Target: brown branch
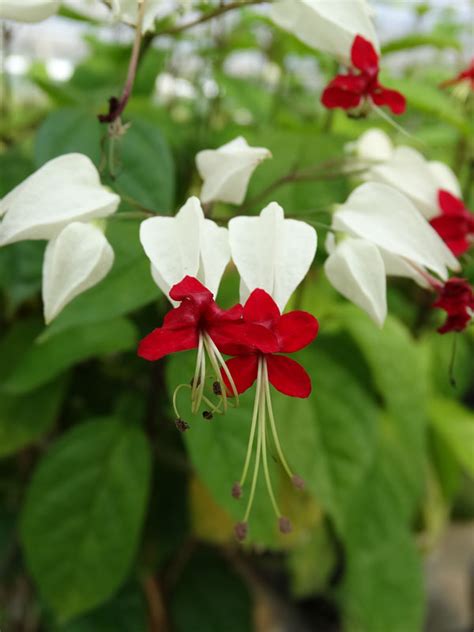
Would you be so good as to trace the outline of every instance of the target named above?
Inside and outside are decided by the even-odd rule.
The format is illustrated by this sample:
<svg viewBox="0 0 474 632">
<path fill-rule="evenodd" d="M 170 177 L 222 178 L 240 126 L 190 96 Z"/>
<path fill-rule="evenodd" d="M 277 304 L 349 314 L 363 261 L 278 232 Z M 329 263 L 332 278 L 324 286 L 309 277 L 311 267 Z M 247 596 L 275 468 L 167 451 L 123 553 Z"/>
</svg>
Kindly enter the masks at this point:
<svg viewBox="0 0 474 632">
<path fill-rule="evenodd" d="M 241 0 L 231 2 L 225 5 L 221 5 L 212 11 L 208 12 L 189 22 L 168 28 L 158 32 L 153 37 L 159 37 L 165 35 L 175 35 L 189 29 L 218 17 L 235 9 L 242 8 L 248 6 L 267 3 L 271 0 Z"/>
<path fill-rule="evenodd" d="M 349 164 L 345 161 L 337 160 L 330 160 L 302 171 L 292 170 L 287 174 L 280 176 L 252 198 L 241 207 L 240 212 L 246 212 L 263 200 L 277 189 L 286 184 L 298 182 L 327 180 L 331 180 L 352 175 L 360 175 L 366 171 L 368 165 L 363 165 L 356 162 Z"/>
</svg>

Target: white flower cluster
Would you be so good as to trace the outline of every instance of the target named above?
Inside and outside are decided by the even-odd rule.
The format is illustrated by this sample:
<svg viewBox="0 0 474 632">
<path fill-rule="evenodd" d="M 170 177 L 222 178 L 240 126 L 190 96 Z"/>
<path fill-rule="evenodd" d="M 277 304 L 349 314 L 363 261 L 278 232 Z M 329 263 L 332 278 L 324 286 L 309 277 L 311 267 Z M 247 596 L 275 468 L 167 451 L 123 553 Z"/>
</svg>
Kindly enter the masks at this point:
<svg viewBox="0 0 474 632">
<path fill-rule="evenodd" d="M 448 279 L 448 269 L 459 270 L 459 262 L 427 220 L 433 216 L 438 188 L 459 191 L 456 178 L 446 165 L 428 162 L 414 150 L 407 147 L 394 148 L 380 130 L 370 130 L 354 146 L 358 156 L 371 161 L 365 180 L 333 214 L 332 226 L 326 244 L 329 255 L 324 266 L 327 278 L 340 293 L 363 309 L 381 326 L 387 314 L 386 276 L 405 276 L 424 286 L 429 273 L 435 273 L 442 280 Z M 168 296 L 170 288 L 188 275 L 197 278 L 215 295 L 226 266 L 232 258 L 241 276 L 241 301 L 245 301 L 254 288 L 266 289 L 283 311 L 292 293 L 307 273 L 316 253 L 317 232 L 304 221 L 284 218 L 283 209 L 273 201 L 257 216 L 232 217 L 227 229 L 206 218 L 199 199 L 192 196 L 174 217 L 155 216 L 143 221 L 140 228 L 140 241 L 151 263 L 151 274 L 159 288 Z M 88 158 L 79 154 L 69 154 L 50 161 L 0 201 L 0 246 L 26 239 L 48 239 L 43 268 L 43 295 L 45 319 L 48 323 L 77 295 L 101 281 L 112 267 L 113 252 L 97 221 L 114 213 L 119 205 L 119 197 L 101 185 L 97 171 Z M 217 149 L 201 151 L 196 158 L 197 168 L 203 179 L 201 199 L 205 204 L 217 200 L 240 205 L 244 200 L 251 175 L 261 161 L 272 156 L 266 148 L 249 146 L 243 137 L 239 137 Z M 411 157 L 409 176 L 400 154 Z"/>
</svg>

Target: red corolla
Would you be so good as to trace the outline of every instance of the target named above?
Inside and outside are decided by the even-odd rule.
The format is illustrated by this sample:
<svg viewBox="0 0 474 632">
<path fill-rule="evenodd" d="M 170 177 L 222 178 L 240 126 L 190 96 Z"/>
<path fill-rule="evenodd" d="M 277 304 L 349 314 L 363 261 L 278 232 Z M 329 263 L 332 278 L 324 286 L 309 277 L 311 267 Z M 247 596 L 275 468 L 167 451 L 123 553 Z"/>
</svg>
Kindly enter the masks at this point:
<svg viewBox="0 0 474 632">
<path fill-rule="evenodd" d="M 394 114 L 402 114 L 406 108 L 406 99 L 400 92 L 386 88 L 380 84 L 378 79 L 379 71 L 379 57 L 373 45 L 367 40 L 358 34 L 354 40 L 351 51 L 352 67 L 347 74 L 338 74 L 326 87 L 321 98 L 323 105 L 329 109 L 338 108 L 349 110 L 356 108 L 364 101 L 369 100 L 378 106 L 388 106 Z M 359 70 L 357 74 L 353 69 Z"/>
</svg>

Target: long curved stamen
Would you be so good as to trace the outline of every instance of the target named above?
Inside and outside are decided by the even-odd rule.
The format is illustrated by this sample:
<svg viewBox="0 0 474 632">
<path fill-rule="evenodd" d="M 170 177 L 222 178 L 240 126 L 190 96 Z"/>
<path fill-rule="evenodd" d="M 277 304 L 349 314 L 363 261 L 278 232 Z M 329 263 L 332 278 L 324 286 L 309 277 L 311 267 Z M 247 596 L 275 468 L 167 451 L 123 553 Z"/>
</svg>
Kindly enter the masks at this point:
<svg viewBox="0 0 474 632">
<path fill-rule="evenodd" d="M 259 430 L 261 437 L 261 442 L 263 458 L 263 466 L 267 488 L 274 510 L 278 519 L 281 519 L 282 516 L 276 500 L 271 481 L 268 464 L 266 440 L 266 407 L 265 403 L 266 395 L 266 383 L 260 399 Z M 262 369 L 264 382 L 269 381 L 265 371 L 266 367 L 265 361 L 262 357 L 259 361 L 263 367 Z"/>
<path fill-rule="evenodd" d="M 234 484 L 233 491 L 233 497 L 240 498 L 242 488 L 245 483 L 247 476 L 254 444 L 255 433 L 257 425 L 260 405 L 262 380 L 262 374 L 260 368 L 260 361 L 257 375 L 256 392 L 252 418 L 251 427 L 244 465 L 240 479 L 238 483 Z"/>
<path fill-rule="evenodd" d="M 295 487 L 299 489 L 304 489 L 305 485 L 305 480 L 293 472 L 289 466 L 282 449 L 280 443 L 275 421 L 271 399 L 270 386 L 268 376 L 268 371 L 266 361 L 263 359 L 265 379 L 265 390 L 268 412 L 274 442 L 278 456 L 283 467 Z"/>
<path fill-rule="evenodd" d="M 263 360 L 263 364 L 266 398 L 272 434 L 279 459 L 288 476 L 292 479 L 294 478 L 294 474 L 288 464 L 281 447 L 277 430 L 272 406 L 270 388 L 267 365 L 265 360 Z"/>
<path fill-rule="evenodd" d="M 219 350 L 210 336 L 206 333 L 207 340 L 214 353 L 216 358 L 218 362 L 222 368 L 231 386 L 233 394 L 236 400 L 236 405 L 240 404 L 239 403 L 239 395 L 233 378 L 228 368 L 226 363 L 221 354 Z M 225 392 L 225 384 L 223 389 Z M 220 372 L 218 376 L 220 378 Z"/>
<path fill-rule="evenodd" d="M 191 409 L 194 414 L 199 410 L 203 396 L 205 384 L 206 367 L 205 358 L 204 340 L 202 333 L 199 336 L 198 350 L 196 362 L 196 366 L 192 384 L 192 404 Z"/>
<path fill-rule="evenodd" d="M 227 395 L 225 385 L 222 380 L 221 373 L 218 361 L 216 357 L 214 349 L 212 346 L 212 340 L 208 334 L 204 333 L 203 336 L 204 345 L 209 358 L 217 379 L 221 387 L 221 393 L 224 407 L 224 411 L 227 411 Z"/>
<path fill-rule="evenodd" d="M 172 400 L 173 409 L 177 420 L 183 420 L 179 412 L 177 404 L 177 397 L 181 389 L 188 389 L 192 390 L 192 386 L 188 384 L 179 384 L 175 389 Z M 223 412 L 220 407 L 221 402 L 214 404 L 210 399 L 203 395 L 201 400 L 208 406 L 210 414 L 222 414 Z"/>
<path fill-rule="evenodd" d="M 260 464 L 262 449 L 262 433 L 258 431 L 257 438 L 257 443 L 255 461 L 254 471 L 252 480 L 250 493 L 246 509 L 244 516 L 244 523 L 247 523 L 253 503 L 255 495 L 257 481 L 260 468 Z M 257 409 L 257 418 L 260 410 L 261 396 L 260 396 L 259 400 L 255 400 L 258 402 Z M 261 371 L 259 363 L 259 375 Z"/>
</svg>

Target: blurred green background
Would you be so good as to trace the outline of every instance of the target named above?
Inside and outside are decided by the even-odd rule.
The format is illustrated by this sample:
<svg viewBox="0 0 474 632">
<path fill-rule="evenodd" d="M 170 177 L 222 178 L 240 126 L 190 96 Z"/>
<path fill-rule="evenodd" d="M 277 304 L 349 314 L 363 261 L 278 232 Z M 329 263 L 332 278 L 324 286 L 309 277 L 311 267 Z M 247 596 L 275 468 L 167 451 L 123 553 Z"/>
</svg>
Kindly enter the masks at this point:
<svg viewBox="0 0 474 632">
<path fill-rule="evenodd" d="M 280 498 L 295 527 L 291 536 L 278 535 L 267 495 L 260 489 L 248 540 L 242 548 L 235 543 L 231 528 L 242 512 L 229 493 L 245 454 L 252 401 L 248 393 L 237 411 L 211 422 L 187 415 L 192 429 L 183 436 L 175 431 L 169 393 L 192 377 L 192 353 L 151 365 L 135 356 L 138 340 L 160 323 L 168 304 L 152 281 L 138 238 L 141 209 L 171 215 L 201 186 L 194 164 L 195 154 L 243 135 L 250 144 L 269 148 L 274 156 L 254 172 L 244 210 L 251 215 L 275 198 L 290 216 L 328 224 L 332 206 L 345 200 L 358 181 L 351 176 L 283 183 L 266 196 L 264 189 L 291 171 L 343 158 L 348 144 L 370 127 L 381 127 L 399 144 L 413 144 L 429 158 L 448 162 L 463 184 L 466 204 L 473 206 L 472 102 L 437 86 L 467 65 L 472 47 L 472 3 L 373 1 L 383 48 L 383 82 L 408 96 L 407 113 L 396 121 L 413 136 L 407 137 L 379 118 L 351 119 L 344 112 L 325 112 L 318 102 L 322 88 L 337 69 L 334 60 L 309 48 L 271 24 L 264 9 L 243 9 L 175 36 L 147 37 L 133 94 L 122 119 L 132 124 L 122 137 L 111 140 L 97 119 L 111 96 L 121 93 L 134 34 L 128 26 L 103 23 L 108 9 L 91 1 L 64 5 L 59 16 L 38 25 L 3 24 L 0 142 L 0 197 L 49 159 L 74 150 L 88 155 L 100 170 L 102 179 L 122 196 L 120 212 L 108 222 L 107 235 L 117 255 L 113 270 L 103 282 L 75 299 L 47 329 L 43 326 L 40 295 L 43 242 L 24 242 L 0 249 L 0 630 L 32 632 L 253 632 L 468 632 L 472 627 L 474 521 L 474 329 L 457 336 L 453 386 L 449 373 L 455 337 L 437 335 L 440 315 L 430 308 L 433 297 L 406 281 L 390 281 L 388 321 L 382 331 L 330 287 L 322 272 L 325 230 L 318 230 L 320 247 L 313 267 L 293 303 L 319 317 L 320 337 L 301 357 L 313 380 L 313 396 L 301 402 L 275 398 L 280 431 L 288 458 L 308 484 L 305 494 L 296 494 L 281 475 Z M 229 268 L 218 296 L 225 307 L 237 301 L 238 278 Z M 225 221 L 242 210 L 219 203 L 213 210 L 214 219 Z M 465 257 L 465 274 L 474 282 L 474 259 Z M 173 12 L 158 24 L 158 32 L 174 22 Z"/>
</svg>

